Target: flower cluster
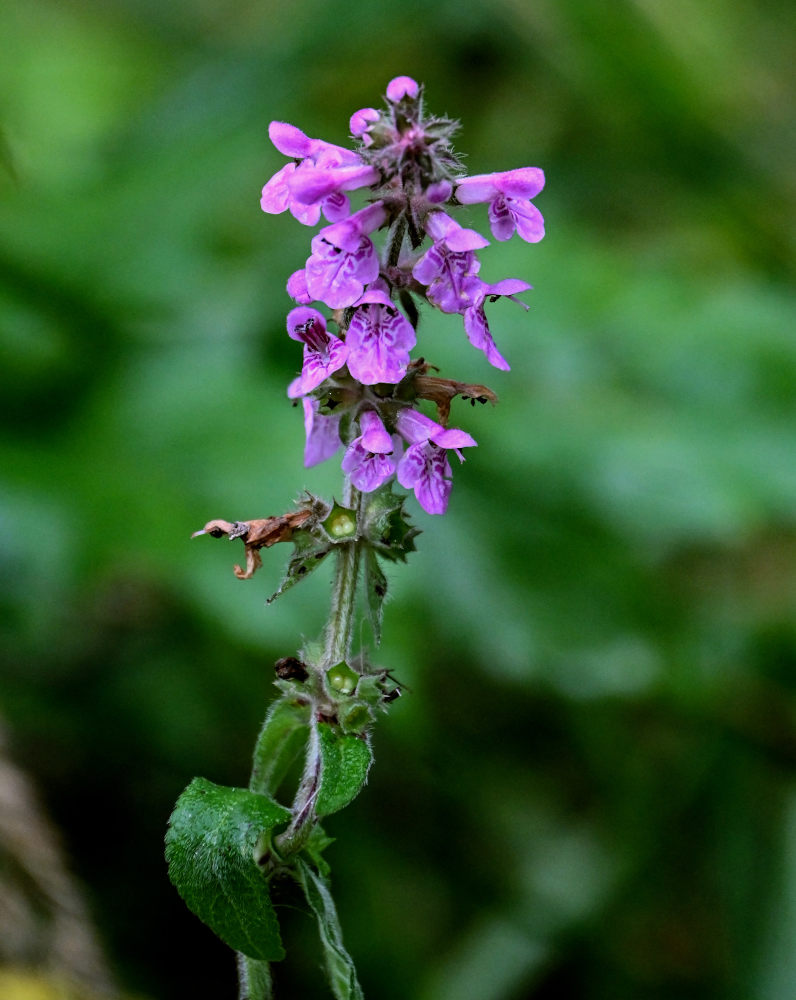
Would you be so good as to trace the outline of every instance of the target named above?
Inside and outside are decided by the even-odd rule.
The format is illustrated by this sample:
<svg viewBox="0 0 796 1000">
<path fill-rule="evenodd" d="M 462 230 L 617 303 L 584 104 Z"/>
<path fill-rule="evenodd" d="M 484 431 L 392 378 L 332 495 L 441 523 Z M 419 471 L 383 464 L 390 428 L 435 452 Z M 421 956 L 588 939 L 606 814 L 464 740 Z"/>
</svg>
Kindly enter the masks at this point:
<svg viewBox="0 0 796 1000">
<path fill-rule="evenodd" d="M 307 439 L 304 462 L 311 466 L 345 448 L 341 466 L 354 486 L 364 492 L 373 491 L 394 477 L 414 494 L 427 513 L 445 513 L 451 489 L 450 451 L 463 461 L 461 449 L 477 444 L 465 431 L 446 427 L 448 407 L 439 410 L 440 423 L 414 408 L 418 399 L 437 397 L 423 394 L 423 378 L 430 367 L 409 357 L 417 343 L 418 302 L 425 302 L 445 313 L 461 315 L 466 337 L 497 369 L 510 369 L 493 340 L 484 305 L 503 296 L 512 299 L 532 286 L 512 277 L 491 284 L 481 279 L 478 252 L 490 243 L 484 236 L 457 223 L 446 210 L 462 205 L 486 203 L 492 237 L 503 242 L 516 233 L 527 242 L 538 242 L 544 235 L 543 218 L 531 200 L 545 185 L 542 170 L 532 167 L 466 177 L 450 143 L 458 124 L 424 113 L 422 87 L 409 77 L 397 77 L 387 85 L 385 109 L 364 108 L 351 115 L 350 130 L 359 147 L 354 151 L 309 137 L 293 125 L 272 121 L 268 132 L 275 147 L 291 159 L 263 187 L 261 206 L 268 214 L 289 211 L 302 225 L 317 226 L 322 214 L 328 223 L 314 235 L 306 265 L 291 275 L 286 290 L 298 305 L 287 315 L 287 335 L 303 344 L 303 370 L 287 389 L 290 398 L 303 401 Z M 353 212 L 347 192 L 368 190 L 366 205 Z M 381 253 L 372 240 L 380 229 L 388 232 Z M 464 386 L 458 394 L 474 399 L 480 395 Z M 324 304 L 332 314 L 326 318 L 312 303 Z"/>
</svg>

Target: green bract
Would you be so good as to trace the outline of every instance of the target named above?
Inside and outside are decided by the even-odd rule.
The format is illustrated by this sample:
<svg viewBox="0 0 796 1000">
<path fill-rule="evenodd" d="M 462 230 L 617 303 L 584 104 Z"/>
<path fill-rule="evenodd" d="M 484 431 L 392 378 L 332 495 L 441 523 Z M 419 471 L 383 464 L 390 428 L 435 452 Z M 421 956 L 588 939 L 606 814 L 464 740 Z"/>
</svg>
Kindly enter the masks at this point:
<svg viewBox="0 0 796 1000">
<path fill-rule="evenodd" d="M 350 803 L 361 790 L 372 762 L 372 752 L 368 741 L 356 735 L 345 734 L 337 727 L 327 723 L 318 723 L 319 748 L 321 757 L 321 782 L 315 806 L 317 816 L 322 817 L 338 811 Z"/>
</svg>

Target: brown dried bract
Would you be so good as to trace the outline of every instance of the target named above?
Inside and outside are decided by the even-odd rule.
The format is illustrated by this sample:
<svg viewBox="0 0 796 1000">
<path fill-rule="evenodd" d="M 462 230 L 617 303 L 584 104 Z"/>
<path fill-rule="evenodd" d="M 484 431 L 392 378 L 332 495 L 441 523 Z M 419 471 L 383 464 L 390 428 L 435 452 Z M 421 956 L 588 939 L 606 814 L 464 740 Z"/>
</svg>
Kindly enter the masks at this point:
<svg viewBox="0 0 796 1000">
<path fill-rule="evenodd" d="M 451 402 L 457 395 L 470 400 L 473 405 L 477 402 L 484 404 L 488 401 L 494 405 L 498 402 L 498 397 L 493 391 L 484 385 L 463 383 L 455 380 L 428 375 L 427 371 L 432 366 L 424 365 L 422 370 L 415 375 L 413 382 L 418 398 L 427 399 L 433 401 L 437 408 L 440 422 L 445 425 L 449 417 Z"/>
<path fill-rule="evenodd" d="M 230 539 L 240 538 L 244 541 L 246 561 L 245 571 L 239 564 L 234 566 L 233 571 L 238 579 L 249 579 L 262 564 L 259 550 L 264 547 L 270 547 L 276 543 L 291 541 L 294 531 L 305 525 L 307 521 L 316 516 L 311 509 L 301 509 L 287 514 L 247 521 L 228 522 L 222 519 L 216 519 L 209 522 L 200 530 L 192 534 L 191 538 L 206 534 L 215 537 L 226 536 Z"/>
</svg>

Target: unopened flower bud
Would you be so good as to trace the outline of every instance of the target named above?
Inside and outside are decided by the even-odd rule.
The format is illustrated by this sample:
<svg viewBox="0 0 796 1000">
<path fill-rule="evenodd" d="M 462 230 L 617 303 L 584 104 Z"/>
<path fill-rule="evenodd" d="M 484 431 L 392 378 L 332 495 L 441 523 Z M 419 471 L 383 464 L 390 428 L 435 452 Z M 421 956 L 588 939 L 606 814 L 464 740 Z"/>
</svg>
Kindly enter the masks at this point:
<svg viewBox="0 0 796 1000">
<path fill-rule="evenodd" d="M 390 81 L 386 90 L 386 96 L 389 102 L 397 103 L 407 97 L 413 100 L 417 98 L 419 91 L 419 86 L 416 81 L 407 76 L 399 76 Z"/>
<path fill-rule="evenodd" d="M 348 695 L 353 694 L 356 688 L 360 675 L 343 661 L 327 669 L 325 676 L 330 687 L 337 693 Z"/>
</svg>

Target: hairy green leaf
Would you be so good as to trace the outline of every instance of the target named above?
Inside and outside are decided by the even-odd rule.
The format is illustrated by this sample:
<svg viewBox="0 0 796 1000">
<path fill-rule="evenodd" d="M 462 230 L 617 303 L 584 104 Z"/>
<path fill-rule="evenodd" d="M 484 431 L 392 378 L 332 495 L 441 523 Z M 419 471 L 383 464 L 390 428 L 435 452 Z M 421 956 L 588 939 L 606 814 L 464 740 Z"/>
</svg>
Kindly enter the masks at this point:
<svg viewBox="0 0 796 1000">
<path fill-rule="evenodd" d="M 284 957 L 277 920 L 269 896 L 267 881 L 255 858 L 255 846 L 263 835 L 290 818 L 290 811 L 269 798 L 243 789 L 219 786 L 203 778 L 195 778 L 181 795 L 171 816 L 166 839 L 166 854 L 170 878 L 188 907 L 233 949 L 251 958 L 270 961 Z"/>
<path fill-rule="evenodd" d="M 294 697 L 285 695 L 273 702 L 270 707 L 255 747 L 252 774 L 249 786 L 250 791 L 265 795 L 274 795 L 291 764 L 296 758 L 306 742 L 310 712 L 309 702 L 302 703 Z"/>
<path fill-rule="evenodd" d="M 339 728 L 327 723 L 318 723 L 319 748 L 321 757 L 320 787 L 315 806 L 317 816 L 322 817 L 340 810 L 350 803 L 360 791 L 365 781 L 373 759 L 370 746 L 366 739 L 356 735 L 343 733 Z"/>
<path fill-rule="evenodd" d="M 324 960 L 329 983 L 335 1000 L 364 1000 L 364 995 L 357 978 L 353 961 L 343 945 L 342 934 L 336 909 L 327 881 L 302 860 L 298 858 L 295 871 L 296 877 L 317 920 L 320 937 L 324 953 Z"/>
</svg>

